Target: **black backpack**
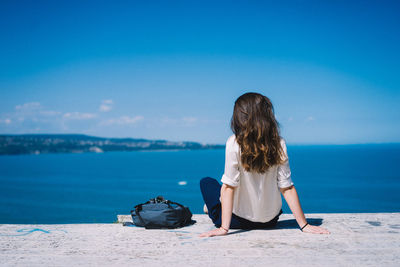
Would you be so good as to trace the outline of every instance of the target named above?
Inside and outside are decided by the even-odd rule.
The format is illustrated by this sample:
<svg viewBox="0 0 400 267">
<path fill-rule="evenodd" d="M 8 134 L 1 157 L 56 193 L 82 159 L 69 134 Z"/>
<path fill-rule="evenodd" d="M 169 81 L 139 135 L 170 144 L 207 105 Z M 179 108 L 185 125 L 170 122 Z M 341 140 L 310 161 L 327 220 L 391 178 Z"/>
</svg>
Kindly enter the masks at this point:
<svg viewBox="0 0 400 267">
<path fill-rule="evenodd" d="M 137 226 L 145 227 L 147 229 L 158 229 L 167 228 L 169 229 L 182 227 L 193 223 L 194 221 L 191 220 L 192 214 L 189 209 L 189 208 L 182 205 L 181 204 L 164 199 L 162 196 L 158 196 L 157 198 L 151 199 L 145 203 L 139 204 L 134 207 L 134 210 L 131 210 L 131 214 L 133 221 L 133 223 Z"/>
</svg>

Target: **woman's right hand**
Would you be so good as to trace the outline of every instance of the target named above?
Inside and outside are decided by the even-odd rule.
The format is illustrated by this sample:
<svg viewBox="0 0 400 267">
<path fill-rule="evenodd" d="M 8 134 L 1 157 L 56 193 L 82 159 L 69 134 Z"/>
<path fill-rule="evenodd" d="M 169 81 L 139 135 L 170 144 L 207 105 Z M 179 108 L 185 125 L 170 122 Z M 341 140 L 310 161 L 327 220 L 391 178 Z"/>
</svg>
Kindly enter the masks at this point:
<svg viewBox="0 0 400 267">
<path fill-rule="evenodd" d="M 305 233 L 320 234 L 330 234 L 330 232 L 326 229 L 321 227 L 308 224 L 306 227 L 304 227 L 302 231 Z"/>
<path fill-rule="evenodd" d="M 227 235 L 228 231 L 225 229 L 221 227 L 216 229 L 215 229 L 208 232 L 203 233 L 198 237 L 209 237 L 218 236 Z"/>
</svg>

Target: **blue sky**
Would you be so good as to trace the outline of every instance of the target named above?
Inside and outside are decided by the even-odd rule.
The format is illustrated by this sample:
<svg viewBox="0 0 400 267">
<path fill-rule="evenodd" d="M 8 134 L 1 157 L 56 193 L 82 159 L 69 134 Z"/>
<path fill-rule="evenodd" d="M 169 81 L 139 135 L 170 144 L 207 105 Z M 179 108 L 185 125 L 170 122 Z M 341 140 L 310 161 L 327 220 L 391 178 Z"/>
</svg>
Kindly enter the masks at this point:
<svg viewBox="0 0 400 267">
<path fill-rule="evenodd" d="M 223 143 L 230 134 L 229 124 L 235 99 L 243 93 L 250 91 L 261 92 L 272 99 L 283 136 L 289 144 L 331 144 L 400 142 L 400 33 L 400 5 L 398 1 L 280 1 L 276 3 L 263 1 L 0 1 L 0 133 L 81 133 L 98 136 L 200 141 L 207 143 Z"/>
</svg>

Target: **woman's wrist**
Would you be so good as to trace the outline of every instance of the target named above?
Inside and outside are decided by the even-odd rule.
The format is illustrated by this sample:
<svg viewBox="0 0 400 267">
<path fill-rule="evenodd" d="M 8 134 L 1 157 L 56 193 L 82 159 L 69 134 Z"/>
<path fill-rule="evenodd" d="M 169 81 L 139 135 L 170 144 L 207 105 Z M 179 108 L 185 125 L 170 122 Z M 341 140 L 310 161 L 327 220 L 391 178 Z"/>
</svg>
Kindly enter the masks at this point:
<svg viewBox="0 0 400 267">
<path fill-rule="evenodd" d="M 303 226 L 300 227 L 300 230 L 303 231 L 303 229 L 309 225 L 307 221 Z"/>
</svg>

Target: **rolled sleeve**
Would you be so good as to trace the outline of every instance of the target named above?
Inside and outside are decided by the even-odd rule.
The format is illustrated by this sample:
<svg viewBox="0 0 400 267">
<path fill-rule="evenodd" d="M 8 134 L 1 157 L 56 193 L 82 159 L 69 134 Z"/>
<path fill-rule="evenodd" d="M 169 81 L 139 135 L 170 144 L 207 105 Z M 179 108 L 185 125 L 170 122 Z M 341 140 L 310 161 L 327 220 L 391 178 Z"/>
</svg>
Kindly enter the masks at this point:
<svg viewBox="0 0 400 267">
<path fill-rule="evenodd" d="M 289 161 L 287 160 L 286 162 L 278 166 L 277 175 L 278 188 L 286 188 L 292 186 L 293 184 L 291 177 L 291 169 L 290 171 Z"/>
<path fill-rule="evenodd" d="M 284 153 L 283 158 L 285 161 L 284 163 L 278 166 L 277 171 L 277 179 L 278 187 L 281 188 L 285 188 L 289 187 L 293 185 L 293 182 L 291 178 L 291 173 L 289 161 L 286 144 L 284 140 L 285 139 L 281 139 L 281 143 L 282 149 Z"/>
<path fill-rule="evenodd" d="M 235 140 L 234 136 L 231 136 L 226 143 L 225 160 L 225 168 L 224 173 L 221 180 L 222 183 L 235 187 L 237 187 L 238 186 L 240 181 L 239 160 L 238 149 L 239 151 L 238 145 L 235 141 Z"/>
</svg>

